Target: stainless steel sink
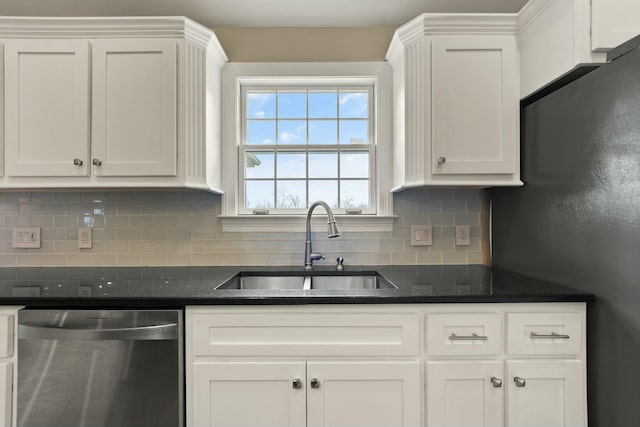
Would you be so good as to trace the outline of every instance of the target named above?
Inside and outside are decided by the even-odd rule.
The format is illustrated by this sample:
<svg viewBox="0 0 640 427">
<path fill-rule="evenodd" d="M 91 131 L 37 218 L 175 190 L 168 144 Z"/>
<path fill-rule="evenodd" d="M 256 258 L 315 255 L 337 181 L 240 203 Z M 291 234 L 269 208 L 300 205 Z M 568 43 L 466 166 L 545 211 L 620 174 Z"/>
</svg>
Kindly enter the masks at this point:
<svg viewBox="0 0 640 427">
<path fill-rule="evenodd" d="M 272 276 L 264 275 L 247 275 L 240 273 L 239 275 L 235 276 L 226 282 L 216 287 L 216 289 L 239 290 L 281 290 L 298 289 L 303 290 L 305 276 L 288 276 L 276 275 Z"/>
<path fill-rule="evenodd" d="M 376 289 L 397 289 L 397 287 L 381 276 L 374 273 L 375 274 L 359 275 L 337 276 L 311 276 L 311 289 L 334 290 L 353 290 Z"/>
<path fill-rule="evenodd" d="M 296 276 L 280 274 L 250 273 L 241 273 L 215 288 L 222 290 L 343 290 L 393 289 L 398 288 L 383 277 L 374 272 L 367 272 L 362 274 L 336 275 L 308 274 L 304 276 Z"/>
</svg>

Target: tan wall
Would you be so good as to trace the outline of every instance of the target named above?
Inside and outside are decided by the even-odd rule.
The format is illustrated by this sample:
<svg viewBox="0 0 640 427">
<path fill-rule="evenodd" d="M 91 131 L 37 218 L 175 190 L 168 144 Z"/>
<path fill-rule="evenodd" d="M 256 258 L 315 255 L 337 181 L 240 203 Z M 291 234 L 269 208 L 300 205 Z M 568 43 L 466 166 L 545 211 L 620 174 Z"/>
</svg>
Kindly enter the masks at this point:
<svg viewBox="0 0 640 427">
<path fill-rule="evenodd" d="M 317 28 L 283 27 L 278 28 L 268 27 L 243 28 L 235 27 L 216 27 L 215 32 L 230 60 L 234 62 L 271 62 L 370 61 L 383 61 L 395 29 L 391 27 Z"/>
</svg>

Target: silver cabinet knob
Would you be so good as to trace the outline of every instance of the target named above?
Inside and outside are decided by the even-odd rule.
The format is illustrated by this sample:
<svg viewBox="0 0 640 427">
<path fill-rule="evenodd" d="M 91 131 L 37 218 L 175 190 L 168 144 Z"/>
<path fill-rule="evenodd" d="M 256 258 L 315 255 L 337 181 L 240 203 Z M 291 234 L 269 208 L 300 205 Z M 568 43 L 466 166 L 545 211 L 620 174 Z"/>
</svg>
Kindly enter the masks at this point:
<svg viewBox="0 0 640 427">
<path fill-rule="evenodd" d="M 315 389 L 319 389 L 320 387 L 320 382 L 318 378 L 312 378 L 310 382 L 311 388 Z"/>
<path fill-rule="evenodd" d="M 501 388 L 503 383 L 502 379 L 495 377 L 491 377 L 491 382 L 494 388 Z"/>
<path fill-rule="evenodd" d="M 101 166 L 102 163 L 101 160 L 95 158 L 92 160 L 92 164 L 97 166 Z"/>
<path fill-rule="evenodd" d="M 517 387 L 525 387 L 526 383 L 526 380 L 523 378 L 518 377 L 514 377 L 514 381 Z"/>
<path fill-rule="evenodd" d="M 301 389 L 302 387 L 302 382 L 300 378 L 296 378 L 292 380 L 292 385 L 294 389 Z"/>
<path fill-rule="evenodd" d="M 437 161 L 437 163 L 441 165 L 446 163 L 446 158 L 444 157 L 439 157 Z"/>
<path fill-rule="evenodd" d="M 83 161 L 80 159 L 76 158 L 73 160 L 73 164 L 76 166 L 81 166 L 83 165 Z"/>
</svg>

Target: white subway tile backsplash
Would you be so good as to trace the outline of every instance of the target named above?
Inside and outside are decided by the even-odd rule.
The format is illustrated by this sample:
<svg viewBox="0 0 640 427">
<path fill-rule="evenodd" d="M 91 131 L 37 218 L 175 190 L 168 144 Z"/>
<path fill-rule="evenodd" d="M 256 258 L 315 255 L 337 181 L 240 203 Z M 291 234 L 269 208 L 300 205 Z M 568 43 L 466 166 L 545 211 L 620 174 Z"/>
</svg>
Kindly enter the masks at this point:
<svg viewBox="0 0 640 427">
<path fill-rule="evenodd" d="M 209 193 L 185 190 L 184 191 L 26 192 L 0 193 L 0 253 L 0 266 L 73 266 L 282 265 L 301 265 L 303 260 L 305 233 L 222 233 L 220 222 L 221 196 Z M 419 189 L 405 191 L 394 195 L 394 226 L 391 232 L 348 232 L 336 239 L 327 239 L 325 232 L 313 232 L 314 249 L 323 253 L 327 258 L 322 264 L 333 265 L 337 256 L 344 256 L 346 265 L 466 264 L 483 262 L 482 250 L 489 231 L 483 229 L 488 211 L 482 190 Z M 11 227 L 42 226 L 42 247 L 38 249 L 15 249 L 11 247 Z M 410 226 L 420 224 L 433 225 L 433 246 L 415 247 L 410 246 Z M 93 227 L 93 248 L 80 250 L 77 246 L 77 228 L 81 226 Z M 471 225 L 471 246 L 455 247 L 455 224 Z"/>
</svg>

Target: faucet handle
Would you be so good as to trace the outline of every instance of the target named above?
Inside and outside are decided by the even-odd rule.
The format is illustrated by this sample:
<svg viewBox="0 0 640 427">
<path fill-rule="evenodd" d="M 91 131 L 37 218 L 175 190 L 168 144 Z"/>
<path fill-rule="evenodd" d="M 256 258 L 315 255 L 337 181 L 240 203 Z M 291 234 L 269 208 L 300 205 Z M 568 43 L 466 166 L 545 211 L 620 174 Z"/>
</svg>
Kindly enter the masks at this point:
<svg viewBox="0 0 640 427">
<path fill-rule="evenodd" d="M 310 259 L 313 261 L 320 260 L 324 260 L 325 258 L 322 254 L 318 253 L 311 253 L 310 255 Z"/>
<path fill-rule="evenodd" d="M 341 256 L 339 256 L 336 260 L 336 270 L 341 271 L 345 270 L 344 269 L 343 262 L 344 262 L 344 258 Z"/>
</svg>

